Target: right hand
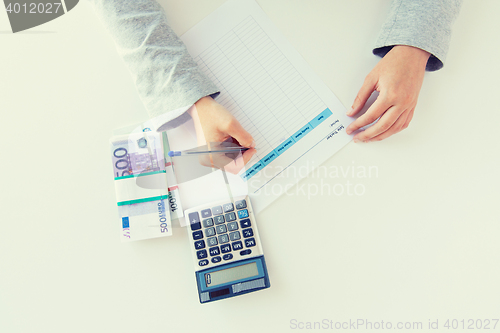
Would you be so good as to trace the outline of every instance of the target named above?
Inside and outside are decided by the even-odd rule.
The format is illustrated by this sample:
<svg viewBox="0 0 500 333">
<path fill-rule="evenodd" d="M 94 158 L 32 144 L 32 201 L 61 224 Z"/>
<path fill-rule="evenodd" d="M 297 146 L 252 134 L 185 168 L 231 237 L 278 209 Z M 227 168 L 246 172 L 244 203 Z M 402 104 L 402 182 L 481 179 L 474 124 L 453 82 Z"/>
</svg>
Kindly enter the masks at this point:
<svg viewBox="0 0 500 333">
<path fill-rule="evenodd" d="M 243 147 L 251 148 L 234 160 L 221 154 L 216 156 L 218 158 L 213 158 L 215 154 L 208 154 L 204 156 L 206 158 L 199 160 L 203 165 L 223 169 L 234 174 L 238 173 L 248 162 L 256 152 L 254 139 L 241 125 L 229 111 L 210 97 L 208 96 L 196 102 L 194 107 L 190 113 L 194 121 L 199 147 L 211 142 L 222 142 L 227 140 L 231 137 L 235 139 Z"/>
</svg>

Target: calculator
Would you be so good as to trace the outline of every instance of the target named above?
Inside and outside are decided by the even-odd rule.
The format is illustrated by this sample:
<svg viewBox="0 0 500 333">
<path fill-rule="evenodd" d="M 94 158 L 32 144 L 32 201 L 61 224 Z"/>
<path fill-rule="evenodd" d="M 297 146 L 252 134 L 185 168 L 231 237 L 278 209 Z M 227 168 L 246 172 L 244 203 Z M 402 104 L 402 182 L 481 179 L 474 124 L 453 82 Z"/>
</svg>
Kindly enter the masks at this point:
<svg viewBox="0 0 500 333">
<path fill-rule="evenodd" d="M 244 196 L 222 201 L 215 202 L 186 210 L 185 215 L 189 222 L 187 227 L 189 240 L 195 263 L 195 273 L 200 303 L 205 303 L 252 292 L 270 287 L 270 283 L 263 252 L 253 211 L 248 196 Z"/>
</svg>

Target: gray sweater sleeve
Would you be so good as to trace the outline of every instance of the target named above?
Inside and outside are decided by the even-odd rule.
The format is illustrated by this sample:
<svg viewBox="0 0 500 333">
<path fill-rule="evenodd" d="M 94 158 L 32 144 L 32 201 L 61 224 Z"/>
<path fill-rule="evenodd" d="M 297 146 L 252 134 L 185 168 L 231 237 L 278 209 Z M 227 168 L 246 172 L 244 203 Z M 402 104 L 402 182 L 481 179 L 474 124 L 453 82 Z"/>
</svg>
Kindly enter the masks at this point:
<svg viewBox="0 0 500 333">
<path fill-rule="evenodd" d="M 159 131 L 178 126 L 190 118 L 185 111 L 201 98 L 210 95 L 215 98 L 219 91 L 209 78 L 202 72 L 189 54 L 184 44 L 167 24 L 165 14 L 161 6 L 154 0 L 135 0 L 131 1 L 115 0 L 88 0 L 94 7 L 96 13 L 115 42 L 118 51 L 133 77 L 141 99 Z"/>
<path fill-rule="evenodd" d="M 451 27 L 459 12 L 463 0 L 392 0 L 389 14 L 383 26 L 380 34 L 373 51 L 374 54 L 383 57 L 394 45 L 407 45 L 417 47 L 431 53 L 426 69 L 432 71 L 442 68 L 445 61 L 451 36 Z"/>
</svg>

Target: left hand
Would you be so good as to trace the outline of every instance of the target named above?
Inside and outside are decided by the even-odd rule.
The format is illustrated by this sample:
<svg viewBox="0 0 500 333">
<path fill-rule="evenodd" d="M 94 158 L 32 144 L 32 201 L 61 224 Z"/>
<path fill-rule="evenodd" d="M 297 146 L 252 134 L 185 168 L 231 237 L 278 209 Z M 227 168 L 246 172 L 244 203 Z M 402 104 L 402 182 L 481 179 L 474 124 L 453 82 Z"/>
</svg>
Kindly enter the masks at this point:
<svg viewBox="0 0 500 333">
<path fill-rule="evenodd" d="M 367 76 L 355 100 L 351 110 L 346 115 L 353 116 L 361 110 L 373 91 L 379 91 L 379 96 L 366 112 L 347 127 L 346 132 L 349 134 L 377 120 L 376 124 L 355 135 L 354 142 L 369 142 L 382 140 L 408 127 L 415 109 L 422 84 L 429 53 L 421 49 L 403 45 L 396 45 L 387 53 Z"/>
</svg>

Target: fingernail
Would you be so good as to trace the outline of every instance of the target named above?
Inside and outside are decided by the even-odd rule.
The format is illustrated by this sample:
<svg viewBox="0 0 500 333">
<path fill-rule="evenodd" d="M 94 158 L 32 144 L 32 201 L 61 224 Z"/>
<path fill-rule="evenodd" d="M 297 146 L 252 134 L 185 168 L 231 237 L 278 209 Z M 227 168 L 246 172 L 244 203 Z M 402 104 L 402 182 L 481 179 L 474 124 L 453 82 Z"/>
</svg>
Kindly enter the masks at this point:
<svg viewBox="0 0 500 333">
<path fill-rule="evenodd" d="M 250 148 L 255 148 L 256 144 L 255 141 L 252 141 L 251 145 L 250 143 Z"/>
<path fill-rule="evenodd" d="M 354 109 L 352 106 L 351 108 L 348 112 L 347 110 L 346 116 L 347 115 L 349 116 L 353 113 Z"/>
<path fill-rule="evenodd" d="M 353 141 L 356 143 L 359 143 L 360 141 L 360 140 L 356 138 L 355 137 Z"/>
</svg>

